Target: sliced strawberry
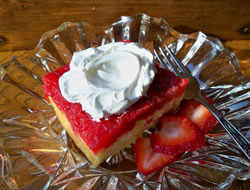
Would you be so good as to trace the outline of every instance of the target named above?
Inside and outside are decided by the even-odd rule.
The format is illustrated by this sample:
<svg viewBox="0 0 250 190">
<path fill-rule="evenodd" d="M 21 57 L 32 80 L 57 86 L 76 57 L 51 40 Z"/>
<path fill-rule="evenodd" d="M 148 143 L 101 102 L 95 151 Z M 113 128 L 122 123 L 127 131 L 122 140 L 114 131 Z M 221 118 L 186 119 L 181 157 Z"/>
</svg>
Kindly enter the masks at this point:
<svg viewBox="0 0 250 190">
<path fill-rule="evenodd" d="M 151 143 L 150 138 L 138 138 L 134 146 L 134 150 L 137 168 L 139 172 L 145 175 L 147 175 L 151 173 L 160 169 L 161 169 L 177 160 L 180 156 L 181 155 L 171 155 L 154 152 L 151 146 Z"/>
<path fill-rule="evenodd" d="M 181 103 L 179 113 L 182 114 L 183 114 L 189 117 L 193 115 L 192 114 L 195 110 L 200 104 L 200 103 L 194 100 L 183 100 Z"/>
<path fill-rule="evenodd" d="M 181 114 L 183 114 L 189 117 L 201 130 L 204 134 L 207 134 L 213 127 L 216 123 L 216 118 L 212 115 L 210 111 L 202 105 L 194 100 L 186 100 L 181 104 L 181 108 L 179 112 Z M 211 102 L 211 100 L 208 101 Z"/>
<path fill-rule="evenodd" d="M 197 150 L 198 149 L 205 145 L 205 137 L 204 135 L 196 125 L 192 123 L 192 122 L 187 116 L 183 115 L 172 115 L 168 114 L 170 115 L 165 115 L 160 119 L 159 126 L 160 130 L 155 132 L 156 133 L 151 134 L 151 141 L 154 151 L 167 154 L 178 154 L 187 151 Z"/>
</svg>

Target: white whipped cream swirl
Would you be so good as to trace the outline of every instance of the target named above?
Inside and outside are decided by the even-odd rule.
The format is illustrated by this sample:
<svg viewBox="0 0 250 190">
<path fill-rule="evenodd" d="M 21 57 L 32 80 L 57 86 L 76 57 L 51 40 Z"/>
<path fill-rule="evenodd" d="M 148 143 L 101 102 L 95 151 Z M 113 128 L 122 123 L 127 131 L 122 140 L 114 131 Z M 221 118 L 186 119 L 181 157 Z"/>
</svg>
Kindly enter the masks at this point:
<svg viewBox="0 0 250 190">
<path fill-rule="evenodd" d="M 152 53 L 148 50 L 135 43 L 128 43 L 118 42 L 104 45 L 97 48 L 91 48 L 81 51 L 75 52 L 70 63 L 70 70 L 62 75 L 59 79 L 59 87 L 64 98 L 71 103 L 80 103 L 82 106 L 82 110 L 90 114 L 95 121 L 99 121 L 101 118 L 110 116 L 110 115 L 123 112 L 141 97 L 146 94 L 147 90 L 151 83 L 155 75 L 155 66 Z"/>
</svg>

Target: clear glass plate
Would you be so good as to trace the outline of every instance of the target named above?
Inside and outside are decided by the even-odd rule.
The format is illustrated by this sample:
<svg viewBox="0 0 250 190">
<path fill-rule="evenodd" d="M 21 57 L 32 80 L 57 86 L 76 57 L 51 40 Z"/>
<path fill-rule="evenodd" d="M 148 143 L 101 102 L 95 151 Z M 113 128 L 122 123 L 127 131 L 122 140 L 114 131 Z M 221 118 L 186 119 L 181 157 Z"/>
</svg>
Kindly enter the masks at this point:
<svg viewBox="0 0 250 190">
<path fill-rule="evenodd" d="M 151 50 L 156 46 L 168 45 L 187 66 L 191 69 L 194 76 L 199 80 L 203 93 L 214 100 L 214 105 L 249 138 L 250 98 L 250 82 L 240 73 L 238 61 L 234 54 L 224 48 L 220 41 L 216 38 L 207 36 L 201 32 L 190 34 L 182 34 L 171 28 L 165 20 L 148 16 L 142 13 L 133 17 L 123 16 L 104 30 L 99 30 L 85 22 L 73 23 L 67 22 L 55 29 L 45 33 L 31 55 L 24 57 L 15 57 L 9 62 L 0 67 L 0 136 L 2 177 L 0 181 L 0 189 L 95 189 L 120 189 L 125 190 L 142 189 L 146 190 L 155 189 L 227 189 L 232 183 L 235 178 L 245 180 L 250 178 L 250 163 L 242 154 L 238 148 L 220 126 L 216 126 L 212 132 L 207 135 L 207 145 L 198 151 L 186 152 L 178 161 L 163 169 L 148 176 L 143 176 L 137 172 L 132 149 L 126 149 L 109 158 L 101 166 L 94 168 L 76 147 L 58 121 L 51 107 L 44 98 L 41 79 L 47 73 L 53 71 L 57 68 L 70 62 L 73 52 L 111 42 L 125 40 L 137 42 Z"/>
</svg>

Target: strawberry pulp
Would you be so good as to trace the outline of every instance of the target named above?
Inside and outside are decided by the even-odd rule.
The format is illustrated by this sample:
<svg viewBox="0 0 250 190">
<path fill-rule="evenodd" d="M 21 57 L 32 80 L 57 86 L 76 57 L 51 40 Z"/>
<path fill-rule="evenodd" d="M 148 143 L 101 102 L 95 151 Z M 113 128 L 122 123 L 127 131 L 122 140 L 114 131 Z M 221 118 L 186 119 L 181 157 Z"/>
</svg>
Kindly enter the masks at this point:
<svg viewBox="0 0 250 190">
<path fill-rule="evenodd" d="M 209 133 L 216 123 L 217 121 L 216 119 L 208 109 L 199 103 L 194 100 L 184 100 L 181 104 L 181 108 L 179 112 L 179 114 L 182 114 L 188 116 L 191 120 L 194 123 L 199 127 L 201 131 L 205 134 Z M 212 104 L 212 100 L 207 98 L 206 99 Z"/>
<path fill-rule="evenodd" d="M 172 114 L 168 114 L 163 116 L 160 120 L 159 125 L 159 131 L 157 131 L 150 136 L 152 144 L 154 151 L 167 154 L 171 154 L 173 155 L 183 153 L 186 151 L 191 151 L 196 150 L 200 148 L 205 145 L 205 137 L 204 135 L 195 124 L 193 124 L 191 120 L 186 116 L 182 115 Z"/>
<path fill-rule="evenodd" d="M 150 138 L 138 138 L 134 146 L 134 150 L 137 167 L 138 171 L 143 174 L 146 175 L 158 170 L 172 163 L 177 160 L 180 156 L 180 153 L 178 156 L 177 154 L 173 155 L 165 154 L 157 152 L 154 151 L 151 146 L 151 142 Z"/>
</svg>

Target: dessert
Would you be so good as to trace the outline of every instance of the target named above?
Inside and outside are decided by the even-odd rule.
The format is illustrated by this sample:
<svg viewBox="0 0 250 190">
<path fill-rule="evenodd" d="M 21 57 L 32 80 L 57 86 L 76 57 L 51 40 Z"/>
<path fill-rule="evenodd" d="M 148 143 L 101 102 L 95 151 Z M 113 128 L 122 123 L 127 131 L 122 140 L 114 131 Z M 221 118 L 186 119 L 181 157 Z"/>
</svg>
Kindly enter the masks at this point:
<svg viewBox="0 0 250 190">
<path fill-rule="evenodd" d="M 140 173 L 147 175 L 153 172 L 160 170 L 176 161 L 184 152 L 189 151 L 193 151 L 203 147 L 206 143 L 205 139 L 205 135 L 213 128 L 216 123 L 216 121 L 212 114 L 202 105 L 194 100 L 184 100 L 181 104 L 178 112 L 173 114 L 168 113 L 164 115 L 160 118 L 157 126 L 158 130 L 154 131 L 148 138 L 138 138 L 134 146 L 134 150 L 137 168 Z"/>
<path fill-rule="evenodd" d="M 152 134 L 150 138 L 151 138 L 151 143 L 154 150 L 154 151 L 171 155 L 179 154 L 184 152 L 187 151 L 191 151 L 196 150 L 200 148 L 205 145 L 205 137 L 201 131 L 187 116 L 183 115 L 172 115 L 168 114 L 160 118 L 159 124 L 158 126 L 159 130 Z"/>
<path fill-rule="evenodd" d="M 62 67 L 55 71 L 46 75 L 43 79 L 44 84 L 43 89 L 63 126 L 79 148 L 96 167 L 110 156 L 134 143 L 139 136 L 142 136 L 144 130 L 153 126 L 164 113 L 176 110 L 181 102 L 188 81 L 177 77 L 169 71 L 153 65 L 153 57 L 150 52 L 134 43 L 120 43 L 122 42 L 94 49 L 88 49 L 85 58 L 79 61 L 74 62 L 73 58 L 70 64 Z M 120 66 L 115 65 L 115 62 L 119 62 L 123 60 Z M 115 53 L 115 57 L 109 55 Z M 130 65 L 130 59 L 134 63 Z M 78 73 L 83 70 L 86 73 Z M 68 88 L 73 85 L 73 88 Z"/>
</svg>

